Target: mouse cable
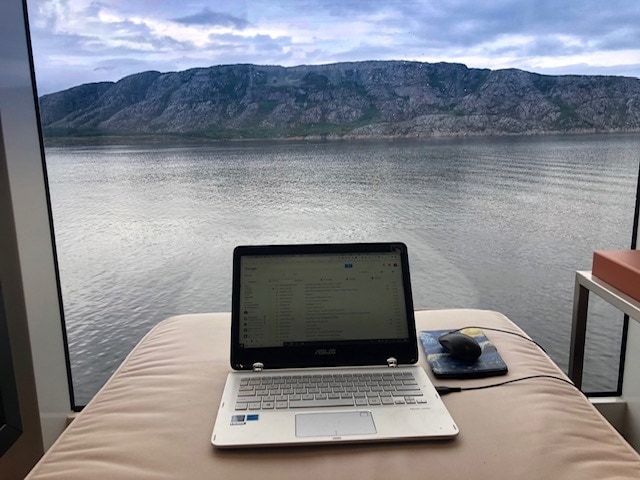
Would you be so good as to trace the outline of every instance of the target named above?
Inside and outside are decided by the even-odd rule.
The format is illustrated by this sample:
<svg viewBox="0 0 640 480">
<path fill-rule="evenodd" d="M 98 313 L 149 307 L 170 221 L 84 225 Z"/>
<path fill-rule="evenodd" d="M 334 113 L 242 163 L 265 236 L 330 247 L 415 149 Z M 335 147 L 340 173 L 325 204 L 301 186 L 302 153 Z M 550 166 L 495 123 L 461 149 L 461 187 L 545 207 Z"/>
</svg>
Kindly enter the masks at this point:
<svg viewBox="0 0 640 480">
<path fill-rule="evenodd" d="M 534 340 L 520 333 L 501 329 L 489 327 L 475 326 L 467 326 L 457 329 L 452 330 L 448 333 L 456 333 L 462 330 L 467 329 L 476 329 L 494 331 L 508 334 L 516 336 L 526 340 L 534 344 L 540 348 L 544 353 L 547 353 L 543 346 Z"/>
<path fill-rule="evenodd" d="M 466 391 L 486 389 L 523 381 L 527 380 L 543 378 L 556 380 L 567 384 L 573 387 L 581 393 L 585 395 L 574 383 L 561 377 L 550 375 L 538 374 L 540 375 L 533 375 L 525 377 L 513 379 L 497 383 L 486 385 L 471 387 L 459 387 L 439 386 L 435 386 L 437 393 L 441 396 L 451 393 Z"/>
</svg>

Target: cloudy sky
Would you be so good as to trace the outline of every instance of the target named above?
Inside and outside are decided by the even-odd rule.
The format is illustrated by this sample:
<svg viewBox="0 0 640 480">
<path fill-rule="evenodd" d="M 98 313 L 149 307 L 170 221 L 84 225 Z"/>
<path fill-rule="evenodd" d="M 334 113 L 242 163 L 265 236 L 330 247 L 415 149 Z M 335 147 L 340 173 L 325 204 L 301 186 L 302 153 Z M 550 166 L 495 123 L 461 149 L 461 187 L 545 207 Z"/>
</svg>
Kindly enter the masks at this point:
<svg viewBox="0 0 640 480">
<path fill-rule="evenodd" d="M 399 59 L 432 62 L 459 62 L 471 67 L 498 69 L 512 67 L 545 74 L 607 74 L 640 77 L 640 0 L 628 0 L 339 0 L 28 0 L 29 16 L 39 94 L 50 93 L 88 82 L 115 81 L 127 75 L 147 70 L 175 71 L 221 64 L 242 63 L 281 65 L 319 64 L 346 61 Z"/>
</svg>

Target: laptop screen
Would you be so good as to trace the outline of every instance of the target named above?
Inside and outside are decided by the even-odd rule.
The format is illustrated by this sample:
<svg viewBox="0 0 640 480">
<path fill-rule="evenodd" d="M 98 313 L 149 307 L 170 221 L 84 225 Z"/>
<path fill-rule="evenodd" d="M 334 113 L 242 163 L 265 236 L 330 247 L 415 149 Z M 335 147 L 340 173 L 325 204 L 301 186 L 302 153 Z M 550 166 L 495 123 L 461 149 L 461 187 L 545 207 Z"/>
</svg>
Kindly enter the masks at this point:
<svg viewBox="0 0 640 480">
<path fill-rule="evenodd" d="M 405 363 L 414 362 L 415 331 L 406 246 L 400 243 L 377 244 L 289 245 L 258 247 L 238 247 L 234 252 L 234 277 L 232 307 L 232 367 L 243 369 L 258 361 L 271 368 L 314 365 L 353 365 L 379 363 L 392 356 Z"/>
</svg>

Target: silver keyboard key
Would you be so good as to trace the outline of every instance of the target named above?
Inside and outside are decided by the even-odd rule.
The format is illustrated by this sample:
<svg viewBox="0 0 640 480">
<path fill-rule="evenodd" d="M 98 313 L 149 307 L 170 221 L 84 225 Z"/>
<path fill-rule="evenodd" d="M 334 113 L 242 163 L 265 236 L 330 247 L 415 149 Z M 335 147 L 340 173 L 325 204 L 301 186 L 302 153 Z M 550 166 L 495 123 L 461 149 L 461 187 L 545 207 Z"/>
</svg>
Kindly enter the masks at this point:
<svg viewBox="0 0 640 480">
<path fill-rule="evenodd" d="M 328 399 L 324 400 L 311 400 L 289 401 L 289 408 L 311 408 L 324 407 L 347 406 L 354 406 L 354 402 L 353 399 Z"/>
</svg>

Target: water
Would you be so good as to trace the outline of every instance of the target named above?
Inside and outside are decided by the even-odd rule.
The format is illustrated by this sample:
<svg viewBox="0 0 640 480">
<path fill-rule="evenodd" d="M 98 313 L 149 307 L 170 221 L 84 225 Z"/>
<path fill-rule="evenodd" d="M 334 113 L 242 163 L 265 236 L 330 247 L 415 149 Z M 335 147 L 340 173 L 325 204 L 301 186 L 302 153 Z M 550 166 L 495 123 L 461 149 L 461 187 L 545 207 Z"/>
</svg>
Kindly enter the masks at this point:
<svg viewBox="0 0 640 480">
<path fill-rule="evenodd" d="M 630 247 L 640 149 L 638 135 L 595 135 L 414 141 L 308 142 L 247 142 L 198 145 L 142 145 L 48 148 L 46 154 L 76 401 L 85 404 L 140 338 L 155 324 L 173 314 L 230 310 L 232 248 L 238 244 L 306 242 L 403 241 L 409 246 L 415 306 L 419 308 L 472 307 L 502 311 L 541 343 L 563 369 L 567 366 L 574 279 L 576 269 L 590 269 L 593 250 Z M 622 315 L 595 302 L 590 320 L 586 387 L 615 390 Z"/>
</svg>

